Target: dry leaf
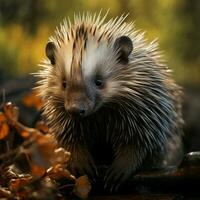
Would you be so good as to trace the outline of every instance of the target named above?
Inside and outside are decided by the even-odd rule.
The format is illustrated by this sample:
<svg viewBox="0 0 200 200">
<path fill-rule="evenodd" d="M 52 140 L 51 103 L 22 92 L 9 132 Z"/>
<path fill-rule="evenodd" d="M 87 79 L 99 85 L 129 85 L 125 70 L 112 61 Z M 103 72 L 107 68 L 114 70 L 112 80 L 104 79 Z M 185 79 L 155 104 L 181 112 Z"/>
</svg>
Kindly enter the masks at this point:
<svg viewBox="0 0 200 200">
<path fill-rule="evenodd" d="M 29 138 L 31 134 L 29 134 L 31 133 L 27 131 L 23 131 L 19 133 L 21 134 L 20 135 L 24 138 Z"/>
<path fill-rule="evenodd" d="M 32 164 L 31 165 L 31 174 L 34 176 L 40 177 L 44 176 L 44 175 L 46 172 L 45 168 L 44 168 L 41 166 L 36 165 Z"/>
<path fill-rule="evenodd" d="M 4 107 L 4 111 L 6 116 L 10 121 L 14 123 L 18 121 L 19 111 L 18 107 L 16 107 L 10 102 L 9 102 L 5 104 Z"/>
<path fill-rule="evenodd" d="M 4 188 L 0 187 L 0 198 L 4 199 L 2 198 L 4 197 L 9 198 L 13 198 L 12 197 L 11 191 L 10 191 L 6 188 Z"/>
<path fill-rule="evenodd" d="M 1 123 L 0 121 L 0 140 L 5 138 L 8 134 L 9 132 L 9 127 L 7 123 Z"/>
<path fill-rule="evenodd" d="M 2 112 L 0 112 L 0 124 L 2 122 L 6 122 L 7 120 L 5 114 Z"/>
<path fill-rule="evenodd" d="M 59 163 L 67 163 L 68 159 L 69 161 L 70 156 L 70 152 L 67 151 L 63 148 L 58 148 L 54 150 L 54 154 L 51 159 L 52 165 Z"/>
<path fill-rule="evenodd" d="M 23 104 L 28 107 L 35 107 L 37 110 L 41 110 L 40 109 L 42 106 L 42 102 L 40 98 L 38 97 L 37 92 L 35 89 L 33 92 L 25 96 L 24 96 L 23 100 Z"/>
<path fill-rule="evenodd" d="M 57 145 L 56 141 L 48 134 L 44 135 L 40 134 L 42 135 L 36 135 L 33 137 L 34 141 L 34 142 L 29 149 L 29 150 L 27 153 L 27 157 L 31 159 L 29 161 L 31 166 L 32 164 L 36 169 L 36 166 L 45 170 L 52 166 L 52 163 L 54 159 L 54 150 L 56 149 Z M 39 171 L 41 171 L 40 169 Z M 34 174 L 34 171 L 33 172 Z"/>
<path fill-rule="evenodd" d="M 86 176 L 82 176 L 76 179 L 75 181 L 75 185 L 73 191 L 74 194 L 79 197 L 83 199 L 84 199 L 88 198 L 89 193 L 91 190 L 91 184 L 87 176 L 85 175 Z"/>
<path fill-rule="evenodd" d="M 9 185 L 11 190 L 13 190 L 17 191 L 21 188 L 22 188 L 28 184 L 29 184 L 32 179 L 32 178 L 31 176 L 27 176 L 27 177 L 18 178 L 16 179 L 12 179 L 11 178 L 10 183 Z"/>
<path fill-rule="evenodd" d="M 8 135 L 9 131 L 9 127 L 7 123 L 7 119 L 4 113 L 0 112 L 0 140 L 3 139 Z"/>
<path fill-rule="evenodd" d="M 66 168 L 66 166 L 61 164 L 58 164 L 54 166 L 49 168 L 47 171 L 47 175 L 51 178 L 55 180 L 58 180 L 62 178 L 68 178 L 70 180 L 75 180 L 75 177 L 72 175 L 71 174 Z"/>
<path fill-rule="evenodd" d="M 30 197 L 35 197 L 34 195 L 41 197 L 41 195 L 46 196 L 47 193 L 52 192 L 54 195 L 56 188 L 54 187 L 49 187 L 49 183 L 54 183 L 56 180 L 64 178 L 71 180 L 74 182 L 76 181 L 74 192 L 78 196 L 82 198 L 86 198 L 91 188 L 91 186 L 87 178 L 83 177 L 76 180 L 75 177 L 67 170 L 67 163 L 70 157 L 70 153 L 63 148 L 59 148 L 57 141 L 52 136 L 49 132 L 48 126 L 42 121 L 37 124 L 36 128 L 30 128 L 22 124 L 18 121 L 19 109 L 11 103 L 6 103 L 3 107 L 3 112 L 0 112 L 0 139 L 4 139 L 9 133 L 9 129 L 12 128 L 16 130 L 22 137 L 24 141 L 20 144 L 21 145 L 8 150 L 10 151 L 5 154 L 5 158 L 9 160 L 8 165 L 1 169 L 1 174 L 0 185 L 7 188 L 0 188 L 0 197 L 8 198 L 12 199 L 14 197 L 18 199 L 27 199 Z M 45 178 L 49 178 L 45 188 L 42 187 L 40 192 L 36 191 L 32 186 L 36 177 L 38 184 L 42 184 L 44 182 Z M 27 176 L 26 174 L 20 174 L 23 170 L 22 164 L 28 165 L 29 166 L 23 166 L 28 170 L 24 173 L 31 173 Z M 31 94 L 28 99 L 28 101 L 32 101 L 33 105 L 39 105 L 36 100 L 31 100 Z M 10 167 L 16 165 L 16 170 L 12 171 Z M 54 196 L 63 196 L 59 193 Z M 4 159 L 4 155 L 1 155 L 3 161 Z"/>
<path fill-rule="evenodd" d="M 44 133 L 48 133 L 49 132 L 49 128 L 48 127 L 45 123 L 44 121 L 38 121 L 36 124 L 35 128 Z"/>
<path fill-rule="evenodd" d="M 41 156 L 50 162 L 51 165 L 52 163 L 52 158 L 54 155 L 54 151 L 57 147 L 57 144 L 55 140 L 51 135 L 47 134 L 45 135 L 38 136 L 36 140 L 37 148 Z"/>
</svg>

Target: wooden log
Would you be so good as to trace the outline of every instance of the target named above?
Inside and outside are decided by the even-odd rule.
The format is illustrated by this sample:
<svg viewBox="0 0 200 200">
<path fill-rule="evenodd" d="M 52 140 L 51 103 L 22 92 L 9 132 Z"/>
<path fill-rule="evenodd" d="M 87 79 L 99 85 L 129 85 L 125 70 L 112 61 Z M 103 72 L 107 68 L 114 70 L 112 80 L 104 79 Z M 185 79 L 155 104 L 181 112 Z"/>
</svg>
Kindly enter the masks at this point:
<svg viewBox="0 0 200 200">
<path fill-rule="evenodd" d="M 161 193 L 166 192 L 170 192 L 175 193 L 173 192 L 189 193 L 193 192 L 195 195 L 198 194 L 200 195 L 200 190 L 199 192 L 200 186 L 200 152 L 191 152 L 187 154 L 186 154 L 181 164 L 177 167 L 173 167 L 173 166 L 166 169 L 161 170 L 145 171 L 140 172 L 133 176 L 129 183 L 126 186 L 125 191 L 139 191 L 145 190 L 149 192 L 159 192 Z"/>
</svg>

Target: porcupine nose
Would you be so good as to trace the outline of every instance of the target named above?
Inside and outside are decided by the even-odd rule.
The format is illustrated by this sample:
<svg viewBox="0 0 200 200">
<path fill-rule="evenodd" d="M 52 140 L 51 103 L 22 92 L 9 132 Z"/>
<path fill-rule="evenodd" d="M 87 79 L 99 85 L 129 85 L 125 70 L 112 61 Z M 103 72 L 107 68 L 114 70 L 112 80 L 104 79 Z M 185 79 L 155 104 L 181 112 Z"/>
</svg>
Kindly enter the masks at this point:
<svg viewBox="0 0 200 200">
<path fill-rule="evenodd" d="M 78 116 L 76 117 L 80 116 L 84 116 L 84 115 L 86 111 L 83 107 L 84 106 L 74 104 L 66 108 L 67 112 L 72 116 Z"/>
</svg>

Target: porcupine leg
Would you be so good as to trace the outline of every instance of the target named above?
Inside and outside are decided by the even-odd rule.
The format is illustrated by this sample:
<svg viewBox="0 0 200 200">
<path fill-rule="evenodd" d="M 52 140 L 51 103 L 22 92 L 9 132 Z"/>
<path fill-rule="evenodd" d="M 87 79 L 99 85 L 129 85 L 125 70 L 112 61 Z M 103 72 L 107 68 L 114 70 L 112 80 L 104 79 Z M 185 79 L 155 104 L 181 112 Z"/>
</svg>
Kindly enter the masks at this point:
<svg viewBox="0 0 200 200">
<path fill-rule="evenodd" d="M 69 168 L 71 173 L 78 177 L 79 176 L 84 175 L 88 175 L 89 178 L 94 182 L 97 175 L 97 170 L 94 162 L 91 155 L 90 154 L 84 146 L 81 146 L 77 145 L 79 146 L 74 146 L 69 150 L 71 153 L 71 157 L 69 161 Z"/>
<path fill-rule="evenodd" d="M 119 150 L 116 152 L 114 161 L 113 162 L 109 168 L 104 179 L 105 183 L 104 188 L 110 190 L 110 192 L 117 191 L 120 185 L 124 183 L 135 171 L 138 166 L 144 155 L 139 155 L 139 151 L 138 153 L 134 148 L 133 145 L 126 146 L 124 145 L 123 147 L 119 147 Z"/>
<path fill-rule="evenodd" d="M 164 151 L 160 151 L 154 158 L 152 162 L 151 160 L 152 167 L 157 168 L 165 168 L 171 166 L 178 166 L 182 160 L 184 153 L 183 149 L 182 138 L 178 135 L 174 135 L 173 138 L 169 139 L 167 143 L 166 141 L 166 146 Z"/>
</svg>

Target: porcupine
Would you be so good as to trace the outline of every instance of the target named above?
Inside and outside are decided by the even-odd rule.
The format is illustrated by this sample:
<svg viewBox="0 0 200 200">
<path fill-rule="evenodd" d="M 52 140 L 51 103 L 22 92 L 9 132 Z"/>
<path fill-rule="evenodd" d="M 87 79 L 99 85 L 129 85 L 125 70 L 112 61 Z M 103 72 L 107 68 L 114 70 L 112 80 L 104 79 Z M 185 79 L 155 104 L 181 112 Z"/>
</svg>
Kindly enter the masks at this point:
<svg viewBox="0 0 200 200">
<path fill-rule="evenodd" d="M 125 23 L 126 15 L 105 21 L 106 16 L 88 14 L 84 15 L 74 15 L 74 24 L 69 20 L 64 20 L 56 30 L 54 36 L 49 38 L 46 48 L 46 59 L 40 64 L 43 68 L 35 75 L 39 77 L 37 89 L 44 102 L 43 113 L 53 133 L 58 140 L 71 154 L 69 166 L 72 172 L 76 175 L 88 174 L 91 179 L 98 176 L 98 167 L 104 164 L 108 166 L 104 179 L 105 188 L 116 191 L 120 185 L 128 180 L 130 176 L 137 171 L 146 167 L 163 167 L 176 164 L 180 161 L 182 153 L 182 126 L 183 122 L 181 111 L 181 90 L 171 77 L 171 72 L 163 61 L 156 41 L 149 43 L 144 39 L 144 34 L 135 30 L 133 23 Z"/>
</svg>

